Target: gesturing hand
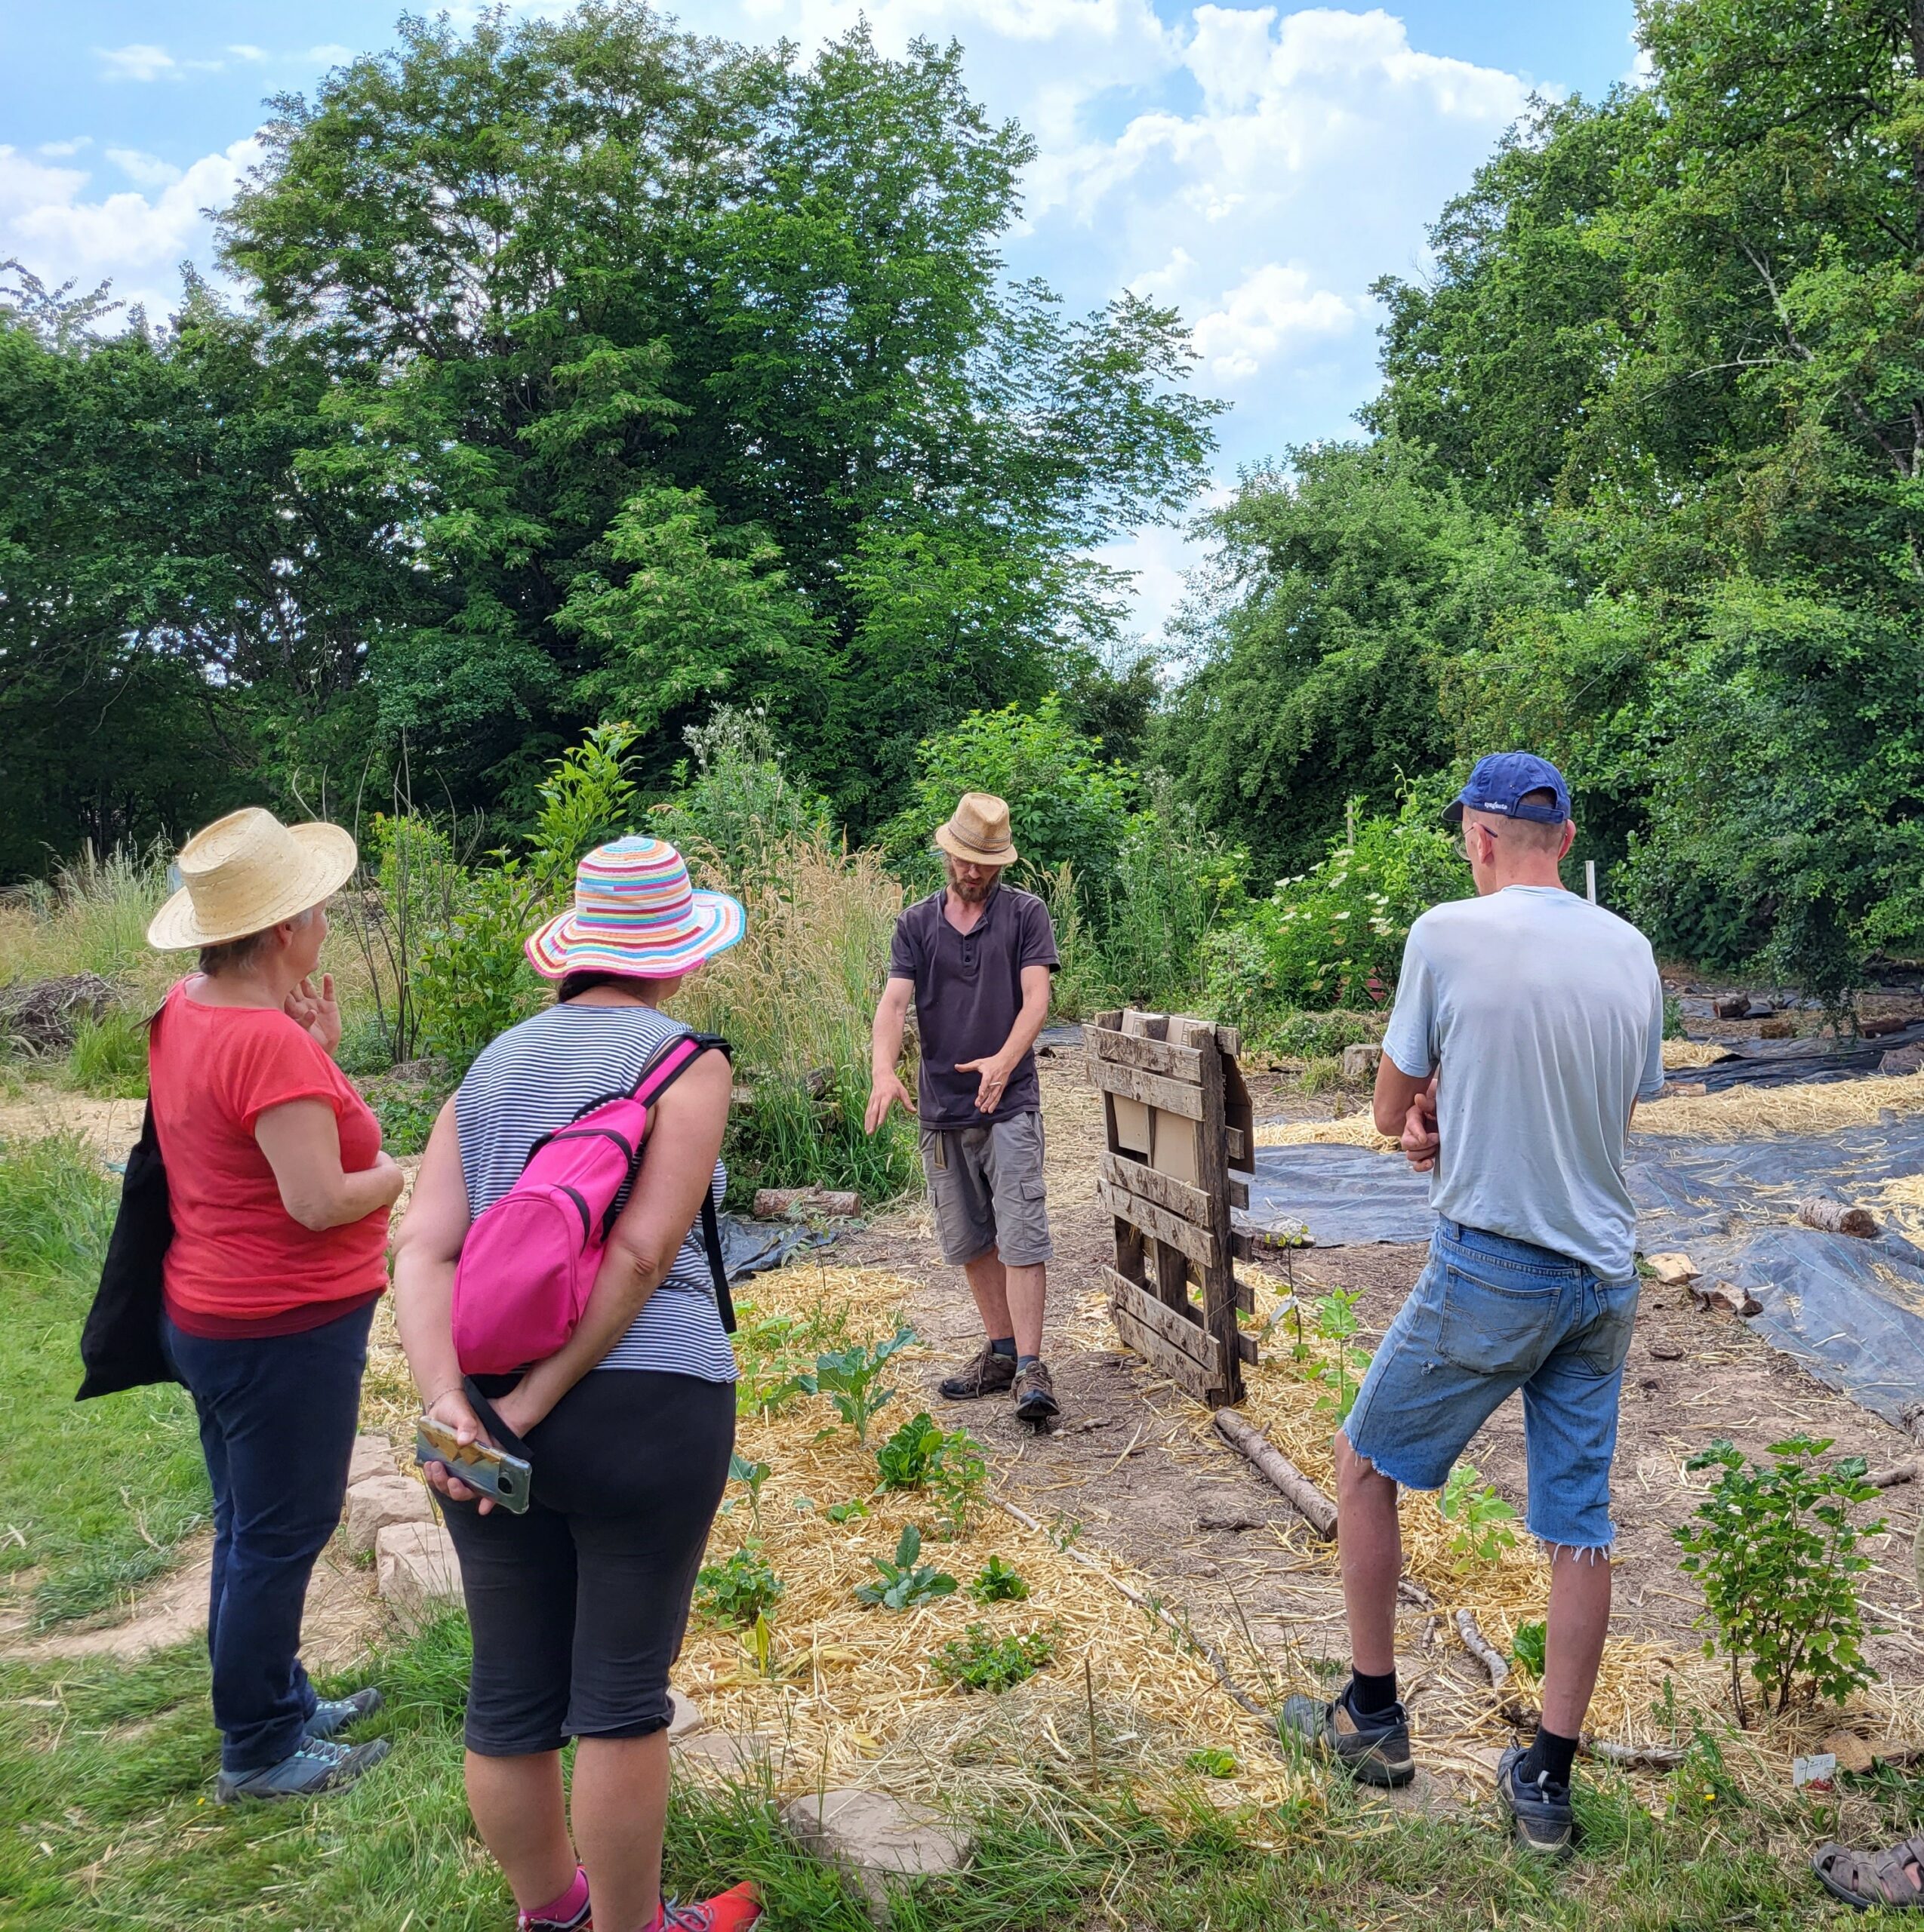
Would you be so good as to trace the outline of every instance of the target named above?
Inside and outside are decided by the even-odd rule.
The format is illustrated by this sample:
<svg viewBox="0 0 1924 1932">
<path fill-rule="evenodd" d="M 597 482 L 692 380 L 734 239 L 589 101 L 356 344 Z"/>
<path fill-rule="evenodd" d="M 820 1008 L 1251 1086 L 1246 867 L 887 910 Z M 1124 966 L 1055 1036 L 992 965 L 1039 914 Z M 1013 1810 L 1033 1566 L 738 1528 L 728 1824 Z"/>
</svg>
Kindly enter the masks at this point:
<svg viewBox="0 0 1924 1932">
<path fill-rule="evenodd" d="M 283 1010 L 332 1055 L 338 1047 L 342 1033 L 342 1022 L 331 974 L 324 974 L 318 993 L 309 979 L 305 977 L 287 998 Z"/>
<path fill-rule="evenodd" d="M 977 1071 L 980 1076 L 975 1106 L 979 1112 L 992 1113 L 1002 1102 L 1011 1070 L 999 1055 L 957 1063 L 957 1072 Z"/>
<path fill-rule="evenodd" d="M 894 1106 L 898 1103 L 911 1115 L 915 1112 L 915 1102 L 899 1075 L 891 1074 L 873 1083 L 864 1116 L 865 1131 L 872 1135 L 878 1130 Z"/>
</svg>

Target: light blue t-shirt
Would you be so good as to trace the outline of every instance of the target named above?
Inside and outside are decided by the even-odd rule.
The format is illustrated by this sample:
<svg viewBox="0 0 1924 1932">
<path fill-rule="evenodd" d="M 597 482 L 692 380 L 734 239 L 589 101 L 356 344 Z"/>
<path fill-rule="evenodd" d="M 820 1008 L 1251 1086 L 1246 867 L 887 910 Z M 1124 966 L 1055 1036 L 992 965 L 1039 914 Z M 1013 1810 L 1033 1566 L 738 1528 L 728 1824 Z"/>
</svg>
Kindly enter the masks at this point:
<svg viewBox="0 0 1924 1932">
<path fill-rule="evenodd" d="M 1431 1178 L 1430 1203 L 1440 1216 L 1571 1257 L 1603 1278 L 1622 1279 L 1633 1273 L 1636 1213 L 1624 1175 L 1626 1136 L 1633 1100 L 1653 1099 L 1662 1091 L 1663 990 L 1649 941 L 1628 922 L 1562 888 L 1512 885 L 1489 896 L 1445 903 L 1422 915 L 1411 928 L 1384 1048 L 1396 1067 L 1415 1078 L 1437 1070 L 1439 1152 Z"/>
</svg>

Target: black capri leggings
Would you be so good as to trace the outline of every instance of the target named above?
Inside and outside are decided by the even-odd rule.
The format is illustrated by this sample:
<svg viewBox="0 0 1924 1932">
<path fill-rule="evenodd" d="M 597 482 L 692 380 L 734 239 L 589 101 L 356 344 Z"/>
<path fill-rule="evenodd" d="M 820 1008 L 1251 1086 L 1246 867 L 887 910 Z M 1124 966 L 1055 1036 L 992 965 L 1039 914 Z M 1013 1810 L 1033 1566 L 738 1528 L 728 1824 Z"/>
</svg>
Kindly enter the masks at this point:
<svg viewBox="0 0 1924 1932">
<path fill-rule="evenodd" d="M 734 1386 L 672 1373 L 614 1369 L 592 1371 L 573 1387 L 525 1440 L 532 1472 L 531 1505 L 522 1515 L 448 1503 L 445 1518 L 458 1555 L 473 1645 L 465 1741 L 477 1755 L 519 1756 L 558 1750 L 571 1737 L 634 1737 L 664 1729 L 670 1720 L 668 1672 L 681 1645 L 706 1540 L 728 1478 L 736 1417 Z"/>
</svg>

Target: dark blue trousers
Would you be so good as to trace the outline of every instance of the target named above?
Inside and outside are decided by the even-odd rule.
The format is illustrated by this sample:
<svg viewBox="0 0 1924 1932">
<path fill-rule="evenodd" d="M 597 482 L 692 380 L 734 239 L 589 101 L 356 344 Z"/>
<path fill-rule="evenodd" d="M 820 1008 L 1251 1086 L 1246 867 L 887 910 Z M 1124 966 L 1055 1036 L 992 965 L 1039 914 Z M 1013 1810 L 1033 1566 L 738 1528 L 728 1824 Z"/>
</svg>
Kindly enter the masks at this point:
<svg viewBox="0 0 1924 1932">
<path fill-rule="evenodd" d="M 371 1303 L 318 1328 L 286 1337 L 209 1339 L 189 1335 L 163 1317 L 165 1344 L 195 1401 L 213 1494 L 214 1537 L 208 1632 L 214 1716 L 223 1737 L 222 1769 L 241 1774 L 276 1764 L 298 1747 L 317 1700 L 297 1656 L 305 1597 L 314 1563 L 341 1518 L 373 1310 Z"/>
</svg>

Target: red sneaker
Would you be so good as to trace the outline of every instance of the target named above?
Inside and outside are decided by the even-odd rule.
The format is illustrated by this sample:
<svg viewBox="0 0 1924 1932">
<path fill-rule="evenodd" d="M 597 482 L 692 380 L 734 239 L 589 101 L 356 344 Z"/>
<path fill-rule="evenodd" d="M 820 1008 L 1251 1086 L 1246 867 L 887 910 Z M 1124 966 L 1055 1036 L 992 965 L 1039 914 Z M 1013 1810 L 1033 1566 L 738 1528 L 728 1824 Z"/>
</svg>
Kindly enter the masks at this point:
<svg viewBox="0 0 1924 1932">
<path fill-rule="evenodd" d="M 741 1932 L 756 1922 L 762 1913 L 758 1889 L 752 1881 L 743 1881 L 712 1899 L 698 1904 L 679 1905 L 664 1900 L 661 1918 L 657 1922 L 663 1932 Z"/>
</svg>

